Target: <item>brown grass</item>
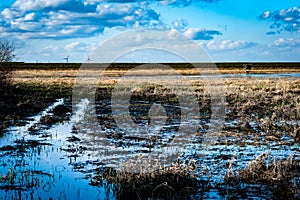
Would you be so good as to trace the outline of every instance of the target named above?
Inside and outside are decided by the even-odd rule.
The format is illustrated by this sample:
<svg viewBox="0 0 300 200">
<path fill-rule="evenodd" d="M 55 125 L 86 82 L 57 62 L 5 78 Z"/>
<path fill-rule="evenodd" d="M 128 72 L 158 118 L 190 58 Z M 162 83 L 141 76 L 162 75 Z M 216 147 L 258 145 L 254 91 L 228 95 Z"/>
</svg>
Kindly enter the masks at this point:
<svg viewBox="0 0 300 200">
<path fill-rule="evenodd" d="M 235 172 L 233 171 L 232 166 L 233 162 L 230 163 L 228 171 L 225 177 L 225 182 L 229 184 L 249 183 L 252 184 L 263 184 L 274 185 L 275 187 L 273 191 L 274 195 L 283 197 L 290 196 L 299 197 L 300 193 L 299 180 L 293 183 L 293 179 L 297 177 L 299 178 L 300 168 L 300 161 L 293 159 L 293 154 L 284 160 L 280 160 L 273 158 L 267 153 L 263 153 L 253 160 L 248 163 L 245 169 L 238 170 Z"/>
<path fill-rule="evenodd" d="M 227 175 L 224 177 L 227 182 L 237 181 L 241 181 L 251 183 L 263 183 L 274 184 L 282 181 L 286 181 L 291 179 L 295 177 L 299 172 L 300 166 L 298 161 L 293 160 L 293 155 L 291 155 L 285 160 L 277 160 L 274 158 L 270 158 L 271 156 L 267 153 L 263 153 L 253 160 L 248 163 L 246 168 L 240 170 L 235 174 L 232 169 L 230 164 Z"/>
<path fill-rule="evenodd" d="M 254 120 L 258 125 L 258 129 L 266 134 L 266 140 L 279 140 L 282 135 L 287 135 L 292 136 L 297 143 L 299 140 L 299 131 L 300 123 L 299 125 L 300 113 L 300 79 L 246 79 L 231 79 L 226 81 L 227 89 L 226 95 L 227 97 L 228 107 L 231 111 L 229 114 L 228 118 L 232 119 L 236 118 L 239 119 L 245 128 L 249 127 L 249 122 Z"/>
<path fill-rule="evenodd" d="M 300 142 L 300 126 L 299 122 L 300 116 L 300 79 L 278 78 L 245 78 L 229 78 L 221 80 L 215 79 L 210 79 L 206 82 L 200 79 L 190 81 L 189 84 L 195 86 L 198 97 L 204 101 L 209 102 L 209 94 L 206 87 L 212 87 L 224 84 L 224 88 L 227 102 L 226 106 L 230 112 L 226 115 L 227 119 L 240 119 L 240 130 L 247 130 L 250 121 L 257 122 L 259 130 L 266 133 L 266 140 L 278 140 L 284 134 L 292 136 L 296 142 Z M 13 80 L 17 83 L 23 82 L 33 84 L 33 83 L 42 84 L 60 84 L 72 86 L 77 75 L 77 70 L 18 70 L 14 71 Z M 126 71 L 111 70 L 107 72 L 108 77 L 100 82 L 101 87 L 107 87 L 112 88 L 117 82 L 118 76 Z M 150 75 L 172 74 L 172 72 L 165 70 L 146 71 L 142 69 L 141 74 Z M 192 74 L 196 71 L 192 69 L 180 69 L 182 73 Z M 97 73 L 94 70 L 86 72 L 85 77 L 93 76 Z M 183 96 L 187 90 L 183 90 L 187 83 L 183 81 L 183 89 L 178 87 Z M 130 80 L 125 83 L 124 87 L 130 87 Z M 233 73 L 235 69 L 226 71 Z M 83 84 L 89 84 L 87 80 Z M 123 85 L 117 85 L 121 88 Z M 285 70 L 283 69 L 274 69 L 277 70 Z M 133 82 L 137 81 L 134 78 Z M 289 72 L 288 70 L 283 72 Z"/>
<path fill-rule="evenodd" d="M 300 142 L 300 80 L 295 78 L 246 78 L 229 78 L 221 80 L 215 79 L 210 79 L 206 81 L 199 79 L 190 81 L 189 84 L 195 86 L 196 90 L 196 95 L 201 99 L 204 106 L 209 103 L 209 98 L 208 87 L 213 87 L 224 84 L 223 88 L 226 96 L 226 106 L 229 111 L 226 117 L 227 120 L 240 119 L 239 127 L 241 131 L 248 131 L 250 126 L 249 121 L 256 122 L 259 130 L 265 133 L 266 140 L 278 141 L 283 134 L 288 135 L 294 138 L 295 142 Z M 13 75 L 13 79 L 15 83 L 37 84 L 64 85 L 71 87 L 75 80 L 77 75 L 78 70 L 16 70 Z M 106 72 L 108 77 L 100 81 L 100 87 L 105 87 L 112 88 L 117 82 L 118 76 L 126 71 L 111 70 Z M 147 71 L 143 70 L 140 73 L 144 75 L 151 75 L 172 74 L 172 72 L 167 70 L 151 70 Z M 181 82 L 176 82 L 178 89 L 183 97 L 188 90 L 184 89 L 188 83 L 182 80 L 182 86 L 178 85 Z M 178 69 L 183 73 L 192 74 L 196 71 L 192 69 Z M 85 77 L 94 76 L 96 72 L 92 70 L 86 72 Z M 124 88 L 129 87 L 131 83 L 130 80 L 125 83 Z M 226 70 L 234 73 L 238 69 Z M 285 72 L 289 72 L 288 70 L 280 69 L 273 70 L 282 70 Z M 87 80 L 83 84 L 89 84 Z M 119 89 L 124 86 L 118 85 Z M 137 81 L 134 78 L 133 83 Z M 291 70 L 298 70 L 296 69 L 288 69 Z M 227 73 L 223 70 L 222 72 Z"/>
<path fill-rule="evenodd" d="M 117 192 L 120 199 L 128 198 L 133 199 L 143 199 L 147 197 L 158 198 L 165 198 L 172 199 L 176 197 L 180 197 L 180 194 L 187 188 L 194 188 L 199 185 L 196 176 L 197 167 L 195 161 L 191 159 L 185 159 L 178 158 L 178 160 L 169 166 L 163 167 L 160 165 L 159 160 L 148 157 L 146 160 L 141 154 L 136 161 L 125 162 L 122 166 L 121 170 L 116 170 L 109 168 L 102 170 L 98 169 L 97 175 L 92 179 L 91 184 L 94 185 L 98 185 L 102 183 L 103 179 L 110 183 L 113 183 L 119 186 Z"/>
<path fill-rule="evenodd" d="M 67 81 L 68 83 L 73 82 L 76 77 L 79 70 L 75 69 L 63 69 L 49 70 L 43 69 L 45 70 L 39 69 L 21 69 L 13 71 L 13 77 L 15 81 L 28 81 L 49 83 L 50 82 L 58 83 Z M 135 71 L 137 75 L 145 75 L 145 76 L 149 75 L 153 76 L 164 75 L 170 75 L 178 73 L 184 75 L 199 75 L 199 70 L 200 72 L 200 74 L 217 74 L 215 73 L 224 74 L 244 74 L 245 72 L 244 68 L 222 69 L 219 70 L 215 69 L 202 68 L 201 70 L 192 69 L 187 68 L 187 69 L 166 70 L 160 69 L 151 69 Z M 261 73 L 265 74 L 282 73 L 299 73 L 300 69 L 291 69 L 277 68 L 275 69 L 269 68 L 265 69 L 254 69 L 250 71 L 250 73 L 257 74 Z M 128 71 L 123 69 L 117 70 L 112 69 L 105 71 L 104 75 L 111 77 L 117 77 L 122 76 Z M 87 74 L 91 73 L 92 75 L 96 74 L 101 70 L 87 70 Z"/>
</svg>

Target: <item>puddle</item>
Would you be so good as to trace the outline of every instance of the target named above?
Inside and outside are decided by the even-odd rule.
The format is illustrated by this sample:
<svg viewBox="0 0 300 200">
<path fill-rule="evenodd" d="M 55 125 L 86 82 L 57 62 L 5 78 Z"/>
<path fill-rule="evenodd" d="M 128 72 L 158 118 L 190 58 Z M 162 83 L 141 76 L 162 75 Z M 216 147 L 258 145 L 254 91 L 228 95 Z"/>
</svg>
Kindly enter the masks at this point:
<svg viewBox="0 0 300 200">
<path fill-rule="evenodd" d="M 112 185 L 107 184 L 107 188 L 91 187 L 85 175 L 77 170 L 73 164 L 76 159 L 69 157 L 67 152 L 63 150 L 67 142 L 68 138 L 72 136 L 72 120 L 63 122 L 49 126 L 46 128 L 42 128 L 34 134 L 27 129 L 39 123 L 41 118 L 49 114 L 56 106 L 68 104 L 62 98 L 53 104 L 37 115 L 32 117 L 25 126 L 18 126 L 10 127 L 0 140 L 0 145 L 1 149 L 0 154 L 0 196 L 6 199 L 13 199 L 18 197 L 21 199 L 50 199 L 105 199 L 103 198 L 113 199 Z"/>
</svg>

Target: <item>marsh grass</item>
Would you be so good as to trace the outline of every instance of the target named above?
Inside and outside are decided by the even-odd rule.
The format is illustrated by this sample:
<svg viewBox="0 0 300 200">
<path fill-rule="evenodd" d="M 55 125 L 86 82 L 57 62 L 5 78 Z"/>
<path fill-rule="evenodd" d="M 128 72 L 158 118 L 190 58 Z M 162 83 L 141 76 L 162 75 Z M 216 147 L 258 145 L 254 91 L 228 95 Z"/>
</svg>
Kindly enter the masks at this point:
<svg viewBox="0 0 300 200">
<path fill-rule="evenodd" d="M 128 198 L 135 199 L 155 198 L 153 199 L 164 198 L 171 199 L 178 198 L 185 190 L 199 187 L 200 183 L 197 177 L 200 173 L 197 169 L 196 161 L 192 159 L 186 159 L 178 158 L 175 162 L 168 166 L 162 167 L 159 161 L 148 156 L 146 160 L 141 154 L 136 161 L 125 162 L 120 170 L 116 170 L 109 168 L 105 168 L 104 170 L 98 169 L 97 174 L 91 181 L 91 185 L 98 185 L 104 178 L 108 183 L 113 183 L 117 185 L 117 196 L 121 199 Z"/>
<path fill-rule="evenodd" d="M 36 114 L 59 98 L 70 98 L 72 93 L 72 85 L 64 84 L 51 84 L 31 82 L 12 82 L 9 86 L 9 91 L 5 92 L 1 94 L 0 107 L 0 134 L 4 130 L 9 126 L 15 123 L 25 117 Z"/>
<path fill-rule="evenodd" d="M 267 140 L 280 140 L 281 137 L 285 135 L 292 137 L 297 142 L 299 141 L 300 113 L 300 79 L 258 79 L 260 80 L 242 79 L 237 80 L 231 79 L 226 82 L 227 86 L 226 96 L 228 105 L 227 107 L 230 111 L 227 115 L 227 119 L 239 119 L 240 123 L 240 128 L 247 130 L 247 127 L 250 128 L 249 122 L 255 122 L 257 125 L 258 133 L 264 133 Z"/>
<path fill-rule="evenodd" d="M 13 73 L 11 68 L 11 64 L 9 63 L 0 63 L 0 91 L 1 93 L 8 92 L 9 85 L 11 84 L 12 79 L 12 75 Z"/>
<path fill-rule="evenodd" d="M 139 77 L 135 77 L 132 84 L 130 81 L 121 84 L 117 82 L 117 77 L 109 77 L 100 81 L 95 96 L 96 99 L 103 99 L 111 98 L 113 90 L 118 86 L 118 92 L 128 93 L 128 88 L 139 97 L 148 96 L 153 98 L 159 94 L 162 97 L 168 97 L 170 101 L 176 99 L 176 96 L 187 97 L 189 92 L 194 90 L 195 101 L 198 101 L 200 108 L 200 117 L 209 119 L 211 112 L 211 97 L 209 91 L 209 87 L 218 87 L 220 84 L 224 84 L 224 90 L 226 97 L 226 121 L 239 120 L 235 128 L 230 130 L 235 132 L 252 133 L 269 141 L 275 141 L 279 143 L 283 136 L 288 136 L 293 138 L 294 142 L 300 142 L 300 80 L 295 78 L 230 78 L 221 80 L 215 79 L 211 79 L 207 80 L 197 79 L 186 82 L 182 79 L 182 84 L 179 82 L 175 96 L 170 95 L 173 91 L 164 88 L 154 87 L 150 85 L 145 85 L 135 89 L 131 87 Z M 56 98 L 66 97 L 68 98 L 72 96 L 73 83 L 76 70 L 53 70 L 55 71 L 44 70 L 28 71 L 23 74 L 19 71 L 15 72 L 13 94 L 2 106 L 16 108 L 16 112 L 25 112 L 29 110 L 37 110 Z M 84 98 L 86 94 L 85 88 L 90 84 L 86 82 L 87 86 L 82 85 L 82 94 Z M 192 86 L 191 90 L 184 90 L 188 86 Z M 10 109 L 3 109 L 2 115 L 6 115 L 5 111 Z M 250 122 L 256 125 L 255 129 L 250 124 Z M 187 72 L 193 69 L 185 69 Z"/>
<path fill-rule="evenodd" d="M 9 168 L 7 173 L 5 174 L 0 175 L 0 189 L 13 190 L 27 190 L 36 188 L 41 186 L 42 185 L 45 189 L 47 186 L 47 184 L 51 184 L 53 180 L 53 174 L 40 171 L 36 170 L 30 170 L 18 171 L 13 168 Z M 49 182 L 45 182 L 46 179 L 45 176 Z"/>
<path fill-rule="evenodd" d="M 299 183 L 300 167 L 300 161 L 294 159 L 292 155 L 283 160 L 276 159 L 267 153 L 262 153 L 253 160 L 248 162 L 247 166 L 243 169 L 238 170 L 234 171 L 232 167 L 234 161 L 231 161 L 229 165 L 228 171 L 224 179 L 226 183 L 231 185 L 235 185 L 243 183 L 254 184 L 260 184 L 273 185 L 274 187 L 273 194 L 276 196 L 290 196 L 299 197 L 300 191 Z"/>
</svg>

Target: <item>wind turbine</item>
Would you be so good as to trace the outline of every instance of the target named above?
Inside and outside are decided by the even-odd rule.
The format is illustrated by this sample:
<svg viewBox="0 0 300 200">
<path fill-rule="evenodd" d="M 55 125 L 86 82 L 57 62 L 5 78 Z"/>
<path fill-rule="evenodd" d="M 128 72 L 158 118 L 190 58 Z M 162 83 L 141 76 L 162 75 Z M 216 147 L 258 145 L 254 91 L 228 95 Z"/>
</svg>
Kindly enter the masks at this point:
<svg viewBox="0 0 300 200">
<path fill-rule="evenodd" d="M 67 64 L 69 61 L 69 56 L 62 58 L 67 61 L 66 62 Z"/>
<path fill-rule="evenodd" d="M 91 60 L 92 61 L 89 56 L 88 54 L 87 58 L 87 62 L 88 64 Z"/>
</svg>

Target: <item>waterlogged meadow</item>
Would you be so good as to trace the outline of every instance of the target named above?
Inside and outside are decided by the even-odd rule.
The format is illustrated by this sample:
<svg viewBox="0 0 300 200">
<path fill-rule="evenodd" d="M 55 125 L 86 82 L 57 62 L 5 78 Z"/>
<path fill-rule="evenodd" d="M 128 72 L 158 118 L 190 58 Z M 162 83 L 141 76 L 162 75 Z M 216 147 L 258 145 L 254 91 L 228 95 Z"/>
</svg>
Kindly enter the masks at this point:
<svg viewBox="0 0 300 200">
<path fill-rule="evenodd" d="M 163 163 L 151 152 L 158 152 L 178 137 L 181 133 L 181 116 L 184 108 L 179 105 L 178 98 L 166 88 L 158 84 L 144 84 L 132 91 L 133 95 L 130 100 L 129 112 L 133 121 L 141 126 L 138 132 L 124 127 L 120 128 L 113 115 L 111 96 L 116 82 L 113 78 L 100 84 L 95 94 L 95 105 L 91 100 L 83 98 L 74 105 L 71 98 L 72 83 L 76 77 L 76 73 L 59 73 L 51 78 L 45 74 L 40 77 L 34 72 L 35 79 L 29 78 L 33 75 L 28 71 L 26 77 L 23 73 L 15 72 L 14 87 L 25 88 L 31 95 L 20 99 L 19 106 L 25 112 L 20 118 L 13 117 L 15 111 L 6 111 L 8 117 L 2 119 L 0 143 L 0 196 L 4 199 L 140 199 L 227 199 L 231 198 L 242 199 L 262 199 L 283 198 L 296 199 L 300 197 L 300 74 L 228 74 L 208 79 L 217 83 L 212 85 L 224 84 L 224 120 L 219 129 L 213 128 L 212 115 L 212 98 L 203 79 L 199 76 L 185 74 L 189 79 L 189 83 L 195 87 L 194 96 L 200 107 L 199 117 L 187 124 L 191 130 L 196 130 L 188 141 L 182 140 L 178 147 L 180 153 L 171 162 Z M 154 122 L 164 115 L 168 116 L 161 129 L 157 131 Z M 38 107 L 33 112 L 21 105 Z M 150 114 L 155 109 L 159 111 L 152 115 Z M 41 88 L 52 92 L 44 93 Z M 39 96 L 49 94 L 48 98 Z M 186 95 L 183 91 L 180 95 Z"/>
</svg>

